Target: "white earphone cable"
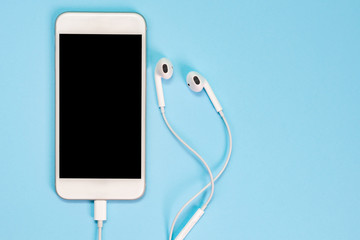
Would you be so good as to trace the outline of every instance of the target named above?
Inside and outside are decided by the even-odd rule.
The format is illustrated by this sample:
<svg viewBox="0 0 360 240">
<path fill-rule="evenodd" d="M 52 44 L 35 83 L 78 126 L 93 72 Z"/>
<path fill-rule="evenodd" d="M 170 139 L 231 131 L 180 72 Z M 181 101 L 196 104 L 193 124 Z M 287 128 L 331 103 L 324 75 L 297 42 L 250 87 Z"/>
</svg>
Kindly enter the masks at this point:
<svg viewBox="0 0 360 240">
<path fill-rule="evenodd" d="M 172 128 L 168 122 L 166 117 L 165 115 L 165 111 L 164 107 L 161 107 L 161 111 L 164 121 L 169 129 L 176 138 L 185 146 L 195 155 L 199 158 L 208 172 L 210 177 L 211 192 L 209 197 L 205 204 L 203 205 L 201 209 L 204 211 L 210 202 L 213 196 L 214 190 L 214 179 L 211 170 L 208 165 L 202 157 L 193 149 L 183 140 L 178 136 L 178 135 Z"/>
<path fill-rule="evenodd" d="M 220 177 L 225 170 L 229 162 L 231 156 L 232 148 L 232 138 L 230 128 L 226 119 L 222 111 L 219 112 L 219 113 L 223 120 L 226 126 L 228 132 L 229 142 L 229 148 L 227 158 L 225 162 L 223 167 L 214 179 L 213 178 L 214 182 Z M 214 183 L 210 182 L 202 189 L 189 200 L 184 204 L 175 217 L 172 224 L 169 236 L 169 240 L 172 240 L 173 231 L 177 220 L 180 215 L 185 208 L 195 199 L 204 191 L 211 185 Z M 164 117 L 164 112 L 163 115 Z"/>
</svg>

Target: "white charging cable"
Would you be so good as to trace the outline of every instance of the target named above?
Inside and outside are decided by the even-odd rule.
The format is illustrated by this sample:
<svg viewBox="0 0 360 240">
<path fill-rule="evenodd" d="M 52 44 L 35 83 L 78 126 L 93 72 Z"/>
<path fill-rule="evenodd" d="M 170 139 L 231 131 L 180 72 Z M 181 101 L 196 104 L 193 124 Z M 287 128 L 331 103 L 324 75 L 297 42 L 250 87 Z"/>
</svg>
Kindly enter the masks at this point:
<svg viewBox="0 0 360 240">
<path fill-rule="evenodd" d="M 222 175 L 226 168 L 229 162 L 231 156 L 232 148 L 232 137 L 229 125 L 222 111 L 218 111 L 223 120 L 226 126 L 228 132 L 229 142 L 229 148 L 227 158 L 225 162 L 223 167 L 217 175 L 213 180 L 215 181 Z M 189 200 L 184 204 L 175 217 L 172 224 L 169 236 L 169 240 L 172 240 L 173 231 L 177 220 L 180 215 L 187 206 L 193 201 L 204 191 L 211 185 L 213 189 L 213 182 L 210 182 L 196 194 Z M 199 209 L 193 216 L 188 223 L 178 235 L 175 240 L 179 240 L 184 239 L 187 234 L 200 218 L 203 214 L 204 212 L 198 211 L 202 209 Z M 167 123 L 163 109 L 162 112 L 165 122 Z"/>
<path fill-rule="evenodd" d="M 95 200 L 94 203 L 94 220 L 97 221 L 98 229 L 98 240 L 101 240 L 102 238 L 102 233 L 103 221 L 105 221 L 107 217 L 107 201 L 105 200 Z"/>
</svg>

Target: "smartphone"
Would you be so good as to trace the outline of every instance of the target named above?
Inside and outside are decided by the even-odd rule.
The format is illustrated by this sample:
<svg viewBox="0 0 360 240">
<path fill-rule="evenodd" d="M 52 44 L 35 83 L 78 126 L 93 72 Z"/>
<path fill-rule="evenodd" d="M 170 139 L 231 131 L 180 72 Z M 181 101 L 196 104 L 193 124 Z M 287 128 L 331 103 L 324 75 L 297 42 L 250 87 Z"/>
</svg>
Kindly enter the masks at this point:
<svg viewBox="0 0 360 240">
<path fill-rule="evenodd" d="M 145 188 L 145 133 L 146 79 L 146 24 L 144 18 L 136 13 L 103 13 L 67 12 L 58 16 L 56 23 L 56 60 L 56 142 L 56 191 L 59 196 L 65 199 L 109 200 L 113 199 L 124 200 L 137 199 L 143 195 Z"/>
</svg>

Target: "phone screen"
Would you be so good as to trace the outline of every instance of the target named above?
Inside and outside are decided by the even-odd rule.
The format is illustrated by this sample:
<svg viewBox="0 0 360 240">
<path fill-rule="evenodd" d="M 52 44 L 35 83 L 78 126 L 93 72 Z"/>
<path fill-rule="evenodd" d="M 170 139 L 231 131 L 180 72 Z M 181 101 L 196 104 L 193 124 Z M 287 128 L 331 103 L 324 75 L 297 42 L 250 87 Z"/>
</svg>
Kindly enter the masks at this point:
<svg viewBox="0 0 360 240">
<path fill-rule="evenodd" d="M 106 34 L 59 34 L 59 65 L 60 85 L 59 89 L 60 117 L 59 129 L 60 133 L 60 178 L 82 178 L 141 179 L 141 122 L 142 72 L 142 35 Z"/>
</svg>

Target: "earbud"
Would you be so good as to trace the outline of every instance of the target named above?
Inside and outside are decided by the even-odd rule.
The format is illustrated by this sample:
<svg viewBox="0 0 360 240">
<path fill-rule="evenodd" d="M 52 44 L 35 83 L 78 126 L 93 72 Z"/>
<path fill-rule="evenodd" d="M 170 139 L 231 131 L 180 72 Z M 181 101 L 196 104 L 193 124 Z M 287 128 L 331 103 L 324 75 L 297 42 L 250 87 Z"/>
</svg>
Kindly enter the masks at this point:
<svg viewBox="0 0 360 240">
<path fill-rule="evenodd" d="M 163 58 L 158 61 L 158 62 L 155 69 L 155 82 L 158 100 L 159 107 L 165 107 L 165 103 L 162 85 L 162 78 L 167 79 L 171 78 L 173 74 L 173 66 L 169 59 Z"/>
<path fill-rule="evenodd" d="M 212 89 L 207 81 L 203 76 L 198 73 L 194 71 L 192 71 L 188 73 L 187 78 L 186 77 L 187 84 L 192 91 L 199 92 L 204 88 L 213 105 L 217 112 L 223 111 L 222 110 L 222 108 Z"/>
</svg>

